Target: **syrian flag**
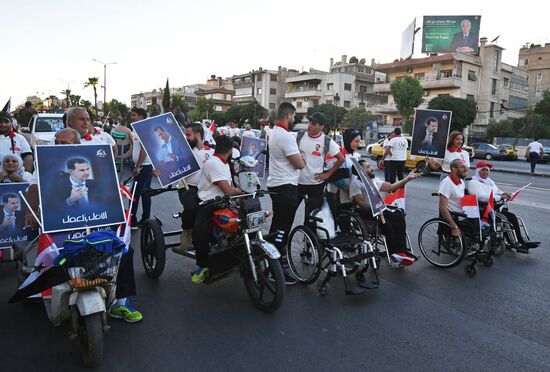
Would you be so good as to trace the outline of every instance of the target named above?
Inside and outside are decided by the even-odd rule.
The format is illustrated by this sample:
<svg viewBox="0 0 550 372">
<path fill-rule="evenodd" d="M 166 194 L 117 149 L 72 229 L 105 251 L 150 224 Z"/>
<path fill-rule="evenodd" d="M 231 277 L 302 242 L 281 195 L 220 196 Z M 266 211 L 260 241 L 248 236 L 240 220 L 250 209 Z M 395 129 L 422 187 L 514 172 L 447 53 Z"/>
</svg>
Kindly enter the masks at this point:
<svg viewBox="0 0 550 372">
<path fill-rule="evenodd" d="M 205 132 L 205 136 L 204 140 L 209 143 L 213 142 L 213 135 L 217 128 L 215 121 L 212 121 L 212 122 L 209 128 Z"/>
<path fill-rule="evenodd" d="M 492 190 L 483 216 L 482 221 L 486 223 L 489 223 L 489 215 L 491 216 L 493 224 L 493 226 L 496 231 L 496 226 L 494 204 L 494 199 L 493 192 Z"/>
<path fill-rule="evenodd" d="M 385 199 L 384 200 L 385 204 L 389 206 L 394 206 L 404 210 L 405 208 L 405 188 L 403 187 L 395 191 L 391 194 L 386 195 Z"/>
<path fill-rule="evenodd" d="M 210 125 L 209 129 L 211 133 L 211 135 L 216 131 L 217 127 L 216 123 L 214 122 L 216 121 L 212 121 L 211 125 Z"/>
<path fill-rule="evenodd" d="M 477 219 L 479 221 L 480 235 L 482 237 L 480 213 L 478 201 L 476 195 L 465 195 L 462 199 L 462 206 L 464 214 L 469 218 L 473 219 Z"/>
<path fill-rule="evenodd" d="M 132 201 L 135 202 L 135 200 L 132 195 L 132 193 L 124 184 L 120 183 L 119 182 L 119 187 L 120 193 L 123 198 L 123 199 L 127 199 Z"/>
<path fill-rule="evenodd" d="M 522 187 L 513 193 L 510 199 L 510 201 L 512 201 L 518 196 L 521 191 L 531 185 L 531 183 L 528 184 Z"/>
<path fill-rule="evenodd" d="M 60 266 L 54 266 L 54 260 L 59 254 L 57 247 L 52 238 L 48 234 L 42 233 L 39 238 L 39 243 L 35 262 L 33 270 L 29 276 L 14 295 L 10 298 L 9 303 L 14 303 L 23 300 L 28 297 L 42 292 L 42 296 L 51 296 L 51 288 L 70 279 L 64 269 Z"/>
</svg>

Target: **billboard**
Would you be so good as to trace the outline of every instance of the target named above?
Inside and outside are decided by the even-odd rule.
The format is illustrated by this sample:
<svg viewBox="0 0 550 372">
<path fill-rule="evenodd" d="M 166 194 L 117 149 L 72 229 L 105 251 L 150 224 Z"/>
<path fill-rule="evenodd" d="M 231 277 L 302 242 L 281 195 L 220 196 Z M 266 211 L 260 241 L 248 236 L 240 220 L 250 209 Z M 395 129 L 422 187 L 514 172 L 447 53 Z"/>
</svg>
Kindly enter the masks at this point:
<svg viewBox="0 0 550 372">
<path fill-rule="evenodd" d="M 414 40 L 416 23 L 416 19 L 413 20 L 402 33 L 402 38 L 400 56 L 401 59 L 406 59 L 412 56 L 414 52 Z"/>
<path fill-rule="evenodd" d="M 470 16 L 423 16 L 422 49 L 422 53 L 454 53 L 459 52 L 473 54 L 478 54 L 479 48 L 479 40 L 480 22 L 481 16 L 475 15 Z"/>
</svg>

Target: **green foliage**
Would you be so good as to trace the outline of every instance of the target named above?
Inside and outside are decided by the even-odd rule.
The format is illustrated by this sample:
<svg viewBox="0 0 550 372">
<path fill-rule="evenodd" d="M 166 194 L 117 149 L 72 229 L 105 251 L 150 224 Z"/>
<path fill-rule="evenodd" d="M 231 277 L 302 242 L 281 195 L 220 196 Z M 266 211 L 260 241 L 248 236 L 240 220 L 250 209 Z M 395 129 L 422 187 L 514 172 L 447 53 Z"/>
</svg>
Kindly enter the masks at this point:
<svg viewBox="0 0 550 372">
<path fill-rule="evenodd" d="M 248 120 L 251 125 L 255 128 L 259 128 L 259 120 L 263 118 L 267 115 L 268 110 L 256 102 L 252 102 L 246 105 L 237 105 L 235 104 L 230 107 L 225 114 L 225 119 L 229 122 L 235 122 L 241 124 Z"/>
<path fill-rule="evenodd" d="M 390 85 L 390 89 L 399 114 L 404 118 L 405 124 L 409 122 L 415 108 L 419 106 L 422 103 L 423 91 L 419 81 L 411 76 L 407 76 L 402 79 L 393 81 Z"/>
<path fill-rule="evenodd" d="M 190 113 L 191 122 L 200 121 L 203 119 L 207 118 L 207 112 L 209 117 L 214 111 L 214 101 L 205 97 L 200 97 L 197 101 L 195 109 Z"/>
<path fill-rule="evenodd" d="M 179 107 L 183 112 L 187 112 L 188 110 L 188 104 L 183 97 L 175 95 L 173 95 L 172 98 L 170 108 L 173 109 L 177 107 Z"/>
<path fill-rule="evenodd" d="M 487 138 L 502 137 L 516 137 L 518 133 L 514 128 L 513 120 L 504 120 L 499 122 L 493 122 L 489 123 L 487 130 Z"/>
<path fill-rule="evenodd" d="M 215 121 L 217 126 L 222 126 L 226 124 L 227 123 L 226 118 L 226 113 L 222 112 L 213 112 L 208 118 L 214 121 Z"/>
<path fill-rule="evenodd" d="M 170 111 L 170 94 L 169 83 L 168 79 L 167 79 L 165 88 L 163 92 L 162 108 L 165 113 Z"/>
<path fill-rule="evenodd" d="M 237 124 L 240 120 L 240 106 L 236 104 L 234 104 L 226 111 L 225 115 L 225 119 L 229 122 L 237 122 Z"/>
<path fill-rule="evenodd" d="M 110 118 L 116 120 L 127 119 L 129 114 L 129 110 L 127 106 L 123 103 L 122 103 L 115 99 L 113 99 L 104 105 L 103 110 L 105 114 Z"/>
<path fill-rule="evenodd" d="M 524 124 L 520 132 L 521 136 L 525 138 L 550 138 L 550 124 L 548 121 L 549 117 L 539 114 L 531 110 L 524 119 Z"/>
<path fill-rule="evenodd" d="M 374 120 L 375 116 L 369 111 L 368 111 L 363 107 L 356 107 L 349 110 L 345 115 L 342 120 L 342 126 L 345 128 L 355 128 L 363 130 L 367 123 L 368 122 Z"/>
<path fill-rule="evenodd" d="M 476 102 L 470 99 L 459 98 L 448 95 L 444 95 L 433 98 L 428 104 L 429 109 L 445 110 L 452 111 L 451 127 L 450 131 L 456 130 L 461 131 L 475 120 L 477 113 Z"/>
<path fill-rule="evenodd" d="M 97 113 L 97 87 L 99 80 L 99 78 L 97 77 L 90 77 L 87 82 L 85 82 L 83 86 L 84 88 L 91 87 L 93 88 L 94 96 L 94 106 Z"/>
<path fill-rule="evenodd" d="M 543 99 L 537 103 L 533 111 L 537 114 L 542 115 L 550 119 L 550 90 L 547 90 L 543 92 Z"/>
<path fill-rule="evenodd" d="M 338 126 L 343 120 L 347 112 L 345 108 L 337 106 L 330 104 L 321 104 L 315 107 L 310 107 L 307 112 L 308 116 L 315 112 L 321 112 L 326 116 L 329 124 L 325 127 L 325 131 L 328 132 L 333 129 L 338 127 Z"/>
</svg>

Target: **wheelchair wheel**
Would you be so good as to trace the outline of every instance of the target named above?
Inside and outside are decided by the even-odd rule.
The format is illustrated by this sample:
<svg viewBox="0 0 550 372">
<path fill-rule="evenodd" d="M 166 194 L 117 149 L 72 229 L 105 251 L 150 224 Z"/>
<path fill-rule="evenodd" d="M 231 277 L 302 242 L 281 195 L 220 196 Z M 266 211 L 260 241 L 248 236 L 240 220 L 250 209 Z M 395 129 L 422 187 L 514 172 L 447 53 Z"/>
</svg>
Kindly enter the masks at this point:
<svg viewBox="0 0 550 372">
<path fill-rule="evenodd" d="M 451 268 L 457 266 L 464 258 L 466 251 L 462 237 L 455 237 L 451 236 L 451 226 L 446 222 L 438 218 L 434 218 L 424 223 L 420 229 L 418 237 L 418 244 L 422 254 L 429 262 L 435 266 L 443 268 Z"/>
<path fill-rule="evenodd" d="M 369 236 L 368 230 L 361 217 L 357 213 L 346 210 L 341 210 L 339 215 L 337 216 L 336 223 L 339 230 L 354 237 L 367 241 Z M 352 257 L 360 253 L 359 247 L 355 247 L 353 250 L 344 248 L 343 253 L 348 257 Z M 347 275 L 352 274 L 360 267 L 353 263 L 345 265 Z"/>
<path fill-rule="evenodd" d="M 294 227 L 289 236 L 287 248 L 287 260 L 291 271 L 299 282 L 306 284 L 314 283 L 318 278 L 321 272 L 321 258 L 322 253 L 319 242 L 316 235 L 311 229 L 303 225 Z"/>
<path fill-rule="evenodd" d="M 145 221 L 141 233 L 140 246 L 141 244 L 141 257 L 144 268 L 148 277 L 156 280 L 162 275 L 165 265 L 166 255 L 166 251 L 164 237 L 162 230 L 161 223 L 156 218 Z"/>
</svg>

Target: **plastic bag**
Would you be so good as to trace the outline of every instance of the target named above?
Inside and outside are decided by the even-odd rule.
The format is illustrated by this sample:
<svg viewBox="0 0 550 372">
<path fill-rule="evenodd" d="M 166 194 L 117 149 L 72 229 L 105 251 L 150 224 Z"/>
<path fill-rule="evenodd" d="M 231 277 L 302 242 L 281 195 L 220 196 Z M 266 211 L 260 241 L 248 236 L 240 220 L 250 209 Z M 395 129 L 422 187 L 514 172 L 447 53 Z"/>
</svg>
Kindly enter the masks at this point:
<svg viewBox="0 0 550 372">
<path fill-rule="evenodd" d="M 328 238 L 331 239 L 335 237 L 336 235 L 334 219 L 329 205 L 326 199 L 323 203 L 322 207 L 312 214 L 316 217 L 322 219 L 322 222 L 316 222 L 317 226 L 317 232 L 316 230 L 317 236 L 321 239 L 327 239 L 327 235 L 326 231 L 328 231 Z M 326 229 L 322 231 L 320 228 Z"/>
</svg>

